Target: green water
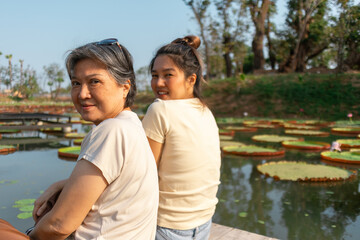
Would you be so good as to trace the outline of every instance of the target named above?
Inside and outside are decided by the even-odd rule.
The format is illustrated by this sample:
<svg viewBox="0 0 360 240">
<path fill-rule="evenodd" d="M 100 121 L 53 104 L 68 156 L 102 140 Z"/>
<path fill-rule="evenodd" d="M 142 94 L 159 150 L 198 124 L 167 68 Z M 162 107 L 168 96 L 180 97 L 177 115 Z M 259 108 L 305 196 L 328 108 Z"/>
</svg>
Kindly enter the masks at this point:
<svg viewBox="0 0 360 240">
<path fill-rule="evenodd" d="M 270 178 L 266 178 L 256 170 L 256 165 L 268 161 L 289 160 L 323 164 L 329 164 L 321 161 L 319 152 L 304 152 L 297 150 L 286 150 L 285 156 L 271 159 L 241 157 L 229 155 L 223 155 L 221 181 L 218 193 L 219 201 L 213 221 L 220 224 L 280 239 L 297 239 L 301 240 L 316 239 L 359 239 L 360 233 L 360 193 L 359 174 L 351 181 L 322 184 L 276 181 Z M 33 224 L 32 218 L 20 219 L 16 216 L 21 213 L 20 209 L 12 207 L 17 200 L 37 198 L 46 187 L 55 181 L 68 177 L 75 163 L 59 159 L 57 155 L 57 148 L 70 146 L 72 140 L 53 143 L 31 143 L 19 145 L 19 151 L 6 155 L 0 155 L 0 217 L 8 221 L 21 231 L 24 231 Z M 261 134 L 273 134 L 284 135 L 284 129 L 260 129 L 253 133 L 237 133 L 234 139 L 246 143 L 262 146 L 281 147 L 280 143 L 261 143 L 252 141 L 251 136 Z M 329 137 L 303 137 L 307 140 L 331 142 L 337 139 L 346 139 L 351 137 L 346 137 L 330 135 Z M 30 133 L 21 133 L 13 136 L 20 137 L 46 138 L 61 137 L 51 135 Z M 360 165 L 348 165 L 344 167 L 358 171 Z M 329 131 L 326 127 L 323 131 Z"/>
</svg>

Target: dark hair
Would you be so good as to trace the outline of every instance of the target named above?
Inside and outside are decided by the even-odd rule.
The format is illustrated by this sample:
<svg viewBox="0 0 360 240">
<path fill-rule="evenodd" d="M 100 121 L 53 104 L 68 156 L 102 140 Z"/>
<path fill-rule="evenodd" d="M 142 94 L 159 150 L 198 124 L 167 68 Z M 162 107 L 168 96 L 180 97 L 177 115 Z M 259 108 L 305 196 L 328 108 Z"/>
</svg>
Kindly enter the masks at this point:
<svg viewBox="0 0 360 240">
<path fill-rule="evenodd" d="M 85 59 L 92 59 L 98 61 L 106 66 L 108 71 L 118 84 L 127 84 L 127 80 L 131 80 L 130 81 L 131 86 L 125 101 L 124 107 L 130 107 L 134 102 L 136 91 L 135 75 L 134 71 L 133 66 L 132 56 L 124 46 L 115 44 L 111 45 L 100 45 L 95 42 L 81 46 L 75 49 L 70 52 L 65 61 L 68 74 L 71 80 L 73 74 L 74 68 L 79 61 Z"/>
<path fill-rule="evenodd" d="M 201 42 L 200 38 L 196 36 L 190 35 L 183 38 L 178 38 L 173 41 L 169 44 L 162 47 L 157 51 L 154 57 L 151 61 L 149 67 L 149 71 L 151 72 L 153 68 L 154 63 L 157 57 L 163 55 L 170 57 L 177 67 L 184 72 L 186 78 L 195 73 L 196 75 L 196 81 L 194 87 L 193 93 L 195 97 L 199 99 L 203 104 L 205 104 L 201 94 L 201 85 L 204 80 L 203 77 L 203 64 L 199 53 L 196 49 L 200 46 Z"/>
</svg>

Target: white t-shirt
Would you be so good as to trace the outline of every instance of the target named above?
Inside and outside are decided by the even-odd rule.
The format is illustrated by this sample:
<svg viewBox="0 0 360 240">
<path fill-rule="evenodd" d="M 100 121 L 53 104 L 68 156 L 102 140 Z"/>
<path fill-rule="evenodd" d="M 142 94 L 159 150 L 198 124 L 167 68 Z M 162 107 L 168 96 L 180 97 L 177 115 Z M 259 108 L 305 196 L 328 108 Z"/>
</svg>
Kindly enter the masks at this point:
<svg viewBox="0 0 360 240">
<path fill-rule="evenodd" d="M 192 99 L 170 100 L 163 100 L 157 99 L 150 106 L 143 120 L 142 121 L 147 137 L 157 142 L 164 144 L 159 166 L 159 184 L 160 192 L 158 218 L 158 225 L 162 227 L 183 230 L 194 228 L 210 220 L 215 212 L 215 207 L 218 201 L 216 195 L 218 188 L 220 176 L 221 155 L 220 148 L 218 128 L 211 112 L 208 108 L 203 106 L 197 97 Z"/>
<path fill-rule="evenodd" d="M 136 114 L 130 111 L 124 110 L 117 117 L 105 120 L 91 130 L 84 139 L 82 143 L 81 150 L 78 160 L 83 159 L 87 160 L 99 168 L 109 185 L 107 187 L 96 202 L 75 234 L 75 239 L 87 240 L 92 239 L 101 240 L 105 239 L 109 240 L 128 239 L 154 239 L 156 230 L 156 224 L 158 201 L 158 180 L 156 164 L 145 134 L 140 121 Z"/>
</svg>

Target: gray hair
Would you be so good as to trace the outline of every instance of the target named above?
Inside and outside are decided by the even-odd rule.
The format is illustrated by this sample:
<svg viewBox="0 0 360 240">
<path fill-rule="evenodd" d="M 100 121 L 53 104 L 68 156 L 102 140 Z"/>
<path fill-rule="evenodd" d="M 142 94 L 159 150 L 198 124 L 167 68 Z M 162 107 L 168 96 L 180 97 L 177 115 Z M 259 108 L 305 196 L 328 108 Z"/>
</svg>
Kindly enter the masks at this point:
<svg viewBox="0 0 360 240">
<path fill-rule="evenodd" d="M 127 80 L 130 80 L 131 87 L 127 96 L 124 107 L 130 107 L 134 102 L 136 92 L 135 73 L 134 73 L 132 56 L 126 48 L 119 44 L 107 45 L 99 45 L 95 42 L 93 42 L 79 47 L 71 51 L 66 58 L 65 62 L 68 74 L 70 79 L 72 78 L 74 69 L 76 65 L 80 60 L 87 59 L 92 59 L 100 62 L 106 66 L 109 73 L 117 82 L 119 84 L 128 84 Z"/>
</svg>

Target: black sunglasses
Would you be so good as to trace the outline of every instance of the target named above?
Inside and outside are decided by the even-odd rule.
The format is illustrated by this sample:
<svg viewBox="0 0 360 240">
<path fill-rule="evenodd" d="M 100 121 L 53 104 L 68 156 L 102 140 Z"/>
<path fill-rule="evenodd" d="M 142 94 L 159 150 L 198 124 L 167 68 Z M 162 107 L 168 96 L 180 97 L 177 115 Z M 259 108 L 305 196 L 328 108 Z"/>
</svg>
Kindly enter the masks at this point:
<svg viewBox="0 0 360 240">
<path fill-rule="evenodd" d="M 110 39 L 105 39 L 95 43 L 96 45 L 109 46 L 116 44 L 121 50 L 122 52 L 122 48 L 120 44 L 116 38 L 108 38 Z"/>
</svg>

